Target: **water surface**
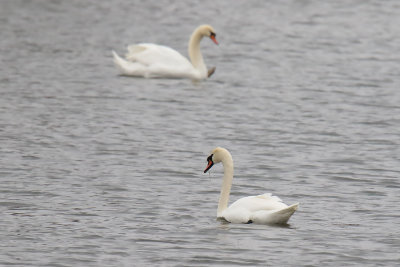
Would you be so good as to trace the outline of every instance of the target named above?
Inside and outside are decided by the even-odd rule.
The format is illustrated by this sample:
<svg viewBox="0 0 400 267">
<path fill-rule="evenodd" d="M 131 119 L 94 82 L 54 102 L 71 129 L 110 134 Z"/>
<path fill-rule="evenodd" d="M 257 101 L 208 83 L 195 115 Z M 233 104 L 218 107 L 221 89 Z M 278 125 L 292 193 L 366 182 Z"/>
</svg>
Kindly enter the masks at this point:
<svg viewBox="0 0 400 267">
<path fill-rule="evenodd" d="M 399 263 L 400 237 L 399 179 L 400 171 L 400 59 L 399 4 L 395 1 L 239 1 L 202 1 L 198 3 L 119 1 L 6 1 L 0 2 L 0 91 L 0 182 L 0 232 L 1 244 L 0 265 L 29 266 L 393 266 Z M 220 46 L 203 39 L 202 49 L 207 65 L 218 67 L 212 78 L 201 82 L 162 79 L 146 80 L 119 76 L 111 60 L 111 49 L 124 54 L 126 45 L 137 42 L 156 42 L 173 47 L 186 56 L 188 37 L 196 26 L 205 23 L 213 24 Z M 278 195 L 288 205 L 299 201 L 302 205 L 285 227 L 225 224 L 215 220 L 222 170 L 220 166 L 214 167 L 210 175 L 203 174 L 208 154 L 217 145 L 231 150 L 235 163 L 235 176 L 231 199 L 268 192 Z"/>
</svg>

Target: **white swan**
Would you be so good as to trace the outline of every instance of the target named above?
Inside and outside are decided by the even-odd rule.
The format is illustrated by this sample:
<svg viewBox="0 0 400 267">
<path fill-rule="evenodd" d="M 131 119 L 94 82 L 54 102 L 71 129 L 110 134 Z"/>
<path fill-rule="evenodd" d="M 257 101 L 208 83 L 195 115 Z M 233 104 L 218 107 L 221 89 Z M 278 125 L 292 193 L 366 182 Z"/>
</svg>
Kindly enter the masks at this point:
<svg viewBox="0 0 400 267">
<path fill-rule="evenodd" d="M 217 45 L 215 30 L 209 25 L 201 25 L 194 31 L 190 37 L 188 51 L 191 62 L 174 49 L 165 46 L 145 43 L 127 46 L 128 52 L 125 59 L 120 58 L 115 51 L 112 51 L 115 63 L 122 75 L 143 77 L 150 78 L 188 78 L 198 80 L 204 79 L 212 75 L 216 68 L 207 69 L 200 51 L 200 42 L 204 36 L 209 37 Z"/>
<path fill-rule="evenodd" d="M 228 150 L 218 147 L 212 151 L 210 156 L 207 159 L 208 164 L 204 172 L 205 173 L 216 163 L 222 162 L 224 170 L 223 181 L 218 205 L 217 216 L 218 218 L 222 218 L 231 223 L 246 223 L 269 224 L 286 224 L 293 213 L 297 210 L 299 203 L 289 206 L 281 202 L 281 199 L 268 193 L 262 195 L 245 197 L 238 200 L 233 203 L 228 207 L 229 198 L 233 176 L 233 162 L 232 157 Z"/>
</svg>

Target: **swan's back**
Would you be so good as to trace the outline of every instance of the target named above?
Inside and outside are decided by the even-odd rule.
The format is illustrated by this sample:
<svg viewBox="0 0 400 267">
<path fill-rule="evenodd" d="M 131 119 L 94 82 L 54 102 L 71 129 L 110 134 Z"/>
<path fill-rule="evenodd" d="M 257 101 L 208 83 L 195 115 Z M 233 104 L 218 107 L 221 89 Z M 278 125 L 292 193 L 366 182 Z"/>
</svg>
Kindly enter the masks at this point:
<svg viewBox="0 0 400 267">
<path fill-rule="evenodd" d="M 132 45 L 128 47 L 128 52 L 126 55 L 126 59 L 131 62 L 137 62 L 149 67 L 156 65 L 161 67 L 164 66 L 169 68 L 173 67 L 182 69 L 189 68 L 193 68 L 191 63 L 188 60 L 175 50 L 169 47 L 160 45 L 144 43 L 142 44 Z"/>
</svg>

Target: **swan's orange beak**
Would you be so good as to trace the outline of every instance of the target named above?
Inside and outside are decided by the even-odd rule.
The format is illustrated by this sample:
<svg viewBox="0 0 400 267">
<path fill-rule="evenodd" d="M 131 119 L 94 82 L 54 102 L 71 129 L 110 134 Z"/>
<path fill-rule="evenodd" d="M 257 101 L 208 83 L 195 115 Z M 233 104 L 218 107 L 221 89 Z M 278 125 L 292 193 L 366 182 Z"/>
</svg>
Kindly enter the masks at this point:
<svg viewBox="0 0 400 267">
<path fill-rule="evenodd" d="M 218 41 L 216 39 L 216 35 L 215 34 L 211 34 L 210 37 L 211 40 L 217 45 L 219 45 Z"/>
<path fill-rule="evenodd" d="M 207 165 L 206 170 L 205 168 L 204 173 L 206 173 L 214 164 L 213 160 L 212 162 L 212 156 L 214 155 L 210 155 L 207 159 L 208 164 Z"/>
</svg>

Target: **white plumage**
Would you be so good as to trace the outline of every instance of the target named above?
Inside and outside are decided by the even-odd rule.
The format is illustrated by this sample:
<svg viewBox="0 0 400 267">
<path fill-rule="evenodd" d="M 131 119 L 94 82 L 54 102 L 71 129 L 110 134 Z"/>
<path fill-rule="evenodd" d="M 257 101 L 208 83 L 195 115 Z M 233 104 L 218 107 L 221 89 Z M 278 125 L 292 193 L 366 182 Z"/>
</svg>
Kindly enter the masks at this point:
<svg viewBox="0 0 400 267">
<path fill-rule="evenodd" d="M 299 204 L 297 203 L 290 206 L 284 204 L 280 198 L 269 193 L 261 195 L 244 197 L 234 202 L 228 207 L 229 198 L 233 177 L 233 162 L 230 152 L 223 148 L 217 147 L 211 153 L 207 160 L 208 164 L 204 172 L 206 172 L 216 163 L 222 162 L 224 170 L 223 182 L 218 206 L 217 217 L 222 218 L 232 223 L 246 223 L 269 224 L 286 224 L 289 219 L 297 209 Z"/>
<path fill-rule="evenodd" d="M 215 68 L 208 71 L 204 62 L 200 49 L 200 41 L 205 36 L 210 37 L 217 45 L 218 43 L 215 38 L 216 35 L 214 29 L 208 25 L 201 25 L 193 33 L 189 41 L 189 53 L 190 61 L 175 50 L 166 46 L 148 43 L 144 43 L 128 46 L 128 52 L 124 60 L 117 53 L 113 51 L 114 63 L 123 75 L 151 78 L 187 78 L 199 80 L 207 78 L 214 72 Z"/>
</svg>

